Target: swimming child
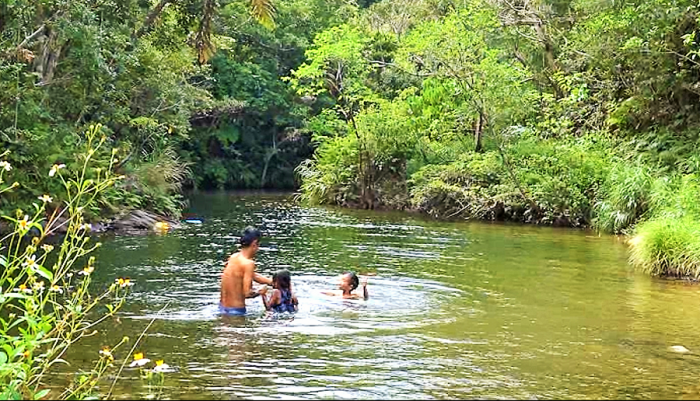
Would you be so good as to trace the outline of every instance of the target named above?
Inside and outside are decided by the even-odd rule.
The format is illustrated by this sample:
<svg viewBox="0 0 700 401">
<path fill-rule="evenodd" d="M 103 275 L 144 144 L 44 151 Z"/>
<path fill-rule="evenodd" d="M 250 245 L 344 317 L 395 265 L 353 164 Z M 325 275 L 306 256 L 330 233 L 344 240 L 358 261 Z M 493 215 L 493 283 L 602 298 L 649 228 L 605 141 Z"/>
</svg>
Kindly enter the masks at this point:
<svg viewBox="0 0 700 401">
<path fill-rule="evenodd" d="M 340 278 L 338 285 L 340 292 L 336 291 L 322 291 L 323 294 L 333 296 L 341 296 L 345 299 L 362 299 L 367 300 L 369 296 L 367 288 L 367 278 L 363 277 L 362 282 L 354 272 L 345 272 Z M 361 284 L 362 286 L 362 295 L 351 293 Z"/>
<path fill-rule="evenodd" d="M 273 273 L 272 280 L 273 291 L 268 301 L 266 297 L 262 297 L 263 303 L 267 311 L 284 312 L 296 312 L 298 308 L 298 301 L 292 290 L 290 272 L 285 269 Z"/>
</svg>

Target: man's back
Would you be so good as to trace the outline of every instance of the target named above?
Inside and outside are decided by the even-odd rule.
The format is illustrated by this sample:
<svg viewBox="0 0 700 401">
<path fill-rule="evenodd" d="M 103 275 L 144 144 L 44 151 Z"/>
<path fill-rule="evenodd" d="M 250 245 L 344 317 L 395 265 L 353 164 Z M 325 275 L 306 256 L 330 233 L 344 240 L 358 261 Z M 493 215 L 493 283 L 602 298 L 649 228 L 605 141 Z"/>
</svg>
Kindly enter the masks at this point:
<svg viewBox="0 0 700 401">
<path fill-rule="evenodd" d="M 230 308 L 244 308 L 246 299 L 245 288 L 246 269 L 250 269 L 254 262 L 246 258 L 238 251 L 230 257 L 222 274 L 221 293 L 220 303 L 223 307 Z"/>
</svg>

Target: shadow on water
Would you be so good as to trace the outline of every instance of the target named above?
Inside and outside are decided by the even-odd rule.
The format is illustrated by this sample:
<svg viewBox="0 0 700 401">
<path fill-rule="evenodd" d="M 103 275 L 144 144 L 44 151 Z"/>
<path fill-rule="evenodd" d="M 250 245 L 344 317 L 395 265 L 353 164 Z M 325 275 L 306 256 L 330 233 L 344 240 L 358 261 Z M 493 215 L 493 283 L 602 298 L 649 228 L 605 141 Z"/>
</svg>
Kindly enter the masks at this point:
<svg viewBox="0 0 700 401">
<path fill-rule="evenodd" d="M 166 379 L 166 397 L 176 399 L 219 399 L 242 398 L 270 399 L 377 398 L 698 398 L 700 388 L 693 384 L 700 371 L 697 356 L 668 353 L 668 346 L 678 344 L 700 351 L 697 335 L 700 287 L 656 280 L 634 273 L 626 263 L 626 250 L 619 239 L 576 230 L 497 224 L 433 222 L 413 215 L 299 207 L 285 195 L 235 195 L 220 193 L 193 196 L 187 215 L 204 218 L 204 224 L 190 225 L 164 236 L 105 238 L 94 280 L 104 286 L 118 277 L 130 277 L 137 284 L 119 317 L 107 323 L 96 336 L 86 339 L 66 358 L 75 366 L 88 367 L 101 346 L 115 343 L 125 335 L 136 339 L 152 319 L 154 323 L 137 349 L 176 368 Z M 266 315 L 259 299 L 248 300 L 248 317 L 218 316 L 219 279 L 226 257 L 235 250 L 236 233 L 249 224 L 261 227 L 265 236 L 258 259 L 259 272 L 268 275 L 280 268 L 289 268 L 301 308 L 295 315 Z M 348 269 L 369 274 L 369 301 L 350 301 L 324 296 L 319 291 L 334 288 L 337 275 Z M 145 397 L 148 390 L 140 385 L 136 371 L 128 368 L 117 383 L 117 398 Z M 69 379 L 58 374 L 56 386 Z M 166 313 L 157 314 L 167 304 Z"/>
</svg>

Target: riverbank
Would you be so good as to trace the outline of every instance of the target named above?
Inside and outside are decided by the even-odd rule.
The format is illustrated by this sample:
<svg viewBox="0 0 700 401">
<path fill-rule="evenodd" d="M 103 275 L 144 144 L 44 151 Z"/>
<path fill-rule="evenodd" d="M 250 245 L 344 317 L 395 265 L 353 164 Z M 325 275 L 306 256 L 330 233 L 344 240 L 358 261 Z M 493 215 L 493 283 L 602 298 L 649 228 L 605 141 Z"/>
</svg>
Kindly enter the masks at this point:
<svg viewBox="0 0 700 401">
<path fill-rule="evenodd" d="M 317 160 L 304 166 L 301 200 L 318 204 L 333 204 L 347 207 L 414 211 L 442 220 L 473 220 L 510 221 L 529 224 L 589 228 L 605 233 L 623 234 L 629 237 L 630 263 L 650 275 L 699 278 L 700 274 L 700 218 L 700 187 L 697 175 L 655 170 L 651 164 L 629 156 L 624 142 L 590 136 L 571 140 L 551 140 L 522 137 L 516 142 L 481 152 L 466 151 L 448 163 L 428 163 L 418 166 L 415 160 L 402 160 L 396 164 L 413 165 L 413 171 L 404 168 L 403 175 L 375 174 L 376 180 L 363 192 L 372 202 L 362 203 L 362 183 L 357 175 L 347 175 L 345 180 L 329 185 L 339 169 L 354 167 L 351 160 L 331 160 L 325 155 L 339 153 L 320 148 Z M 336 142 L 327 142 L 325 147 L 337 146 Z M 325 184 L 324 190 L 319 190 L 321 182 Z"/>
<path fill-rule="evenodd" d="M 109 217 L 98 217 L 90 220 L 86 223 L 91 233 L 110 233 L 135 235 L 146 234 L 154 231 L 161 232 L 167 232 L 171 230 L 181 228 L 181 223 L 177 220 L 151 212 L 144 210 L 133 210 Z M 62 217 L 58 217 L 53 222 L 47 234 L 49 235 L 62 234 L 66 234 L 69 224 L 68 220 Z M 6 234 L 13 231 L 14 226 L 4 221 L 0 223 L 0 232 Z M 46 231 L 45 222 L 41 222 L 42 225 Z"/>
</svg>

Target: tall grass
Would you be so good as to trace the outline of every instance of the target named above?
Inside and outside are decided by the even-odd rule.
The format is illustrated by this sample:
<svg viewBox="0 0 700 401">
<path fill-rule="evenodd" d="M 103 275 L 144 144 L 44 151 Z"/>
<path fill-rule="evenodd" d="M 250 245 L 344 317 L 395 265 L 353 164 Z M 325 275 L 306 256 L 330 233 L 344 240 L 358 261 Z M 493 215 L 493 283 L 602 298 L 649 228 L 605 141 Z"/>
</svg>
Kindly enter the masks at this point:
<svg viewBox="0 0 700 401">
<path fill-rule="evenodd" d="M 166 147 L 146 156 L 145 161 L 137 167 L 135 174 L 144 187 L 161 194 L 167 194 L 179 192 L 182 187 L 182 183 L 192 175 L 188 164 L 182 161 L 171 147 Z"/>
<path fill-rule="evenodd" d="M 629 242 L 631 249 L 630 260 L 633 265 L 648 274 L 656 276 L 689 276 L 695 278 L 700 278 L 700 221 L 688 216 L 679 219 L 675 219 L 667 216 L 662 216 L 639 224 L 636 230 L 636 234 Z"/>
<path fill-rule="evenodd" d="M 657 276 L 687 276 L 700 279 L 700 180 L 695 174 L 662 178 L 655 181 L 650 192 L 649 203 L 651 219 L 638 225 L 633 238 L 629 241 L 631 249 L 630 262 L 646 273 Z"/>
<path fill-rule="evenodd" d="M 145 160 L 134 169 L 133 174 L 136 179 L 136 188 L 143 197 L 140 205 L 148 207 L 162 214 L 174 217 L 179 217 L 180 210 L 184 205 L 180 195 L 183 182 L 192 175 L 188 164 L 182 161 L 171 147 L 164 147 L 144 156 Z"/>
<path fill-rule="evenodd" d="M 650 167 L 640 163 L 631 163 L 623 160 L 619 160 L 613 163 L 599 191 L 598 198 L 594 206 L 593 226 L 597 229 L 605 232 L 620 233 L 632 225 L 649 209 L 652 193 L 652 188 L 654 181 Z"/>
</svg>

